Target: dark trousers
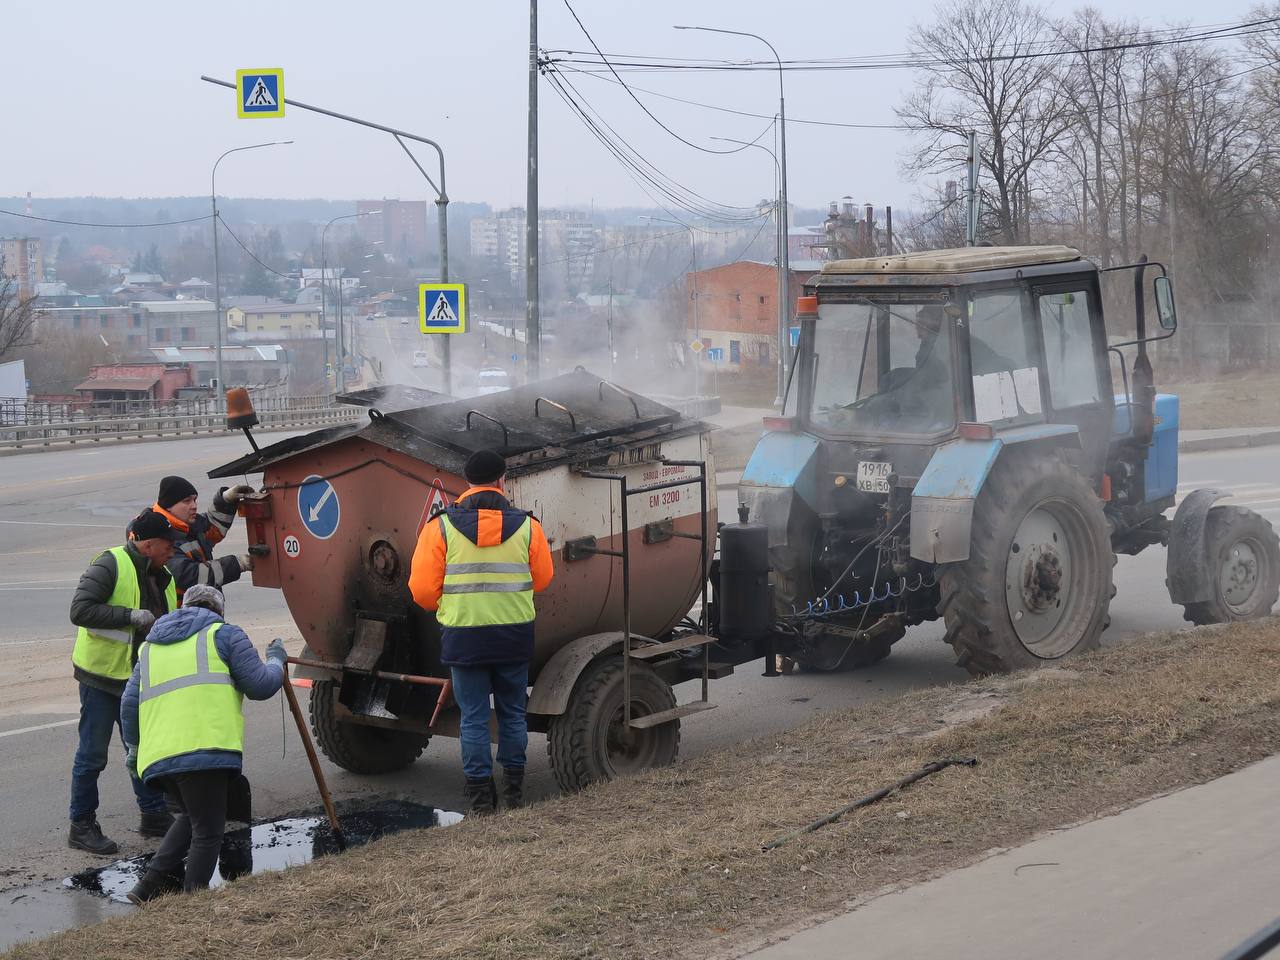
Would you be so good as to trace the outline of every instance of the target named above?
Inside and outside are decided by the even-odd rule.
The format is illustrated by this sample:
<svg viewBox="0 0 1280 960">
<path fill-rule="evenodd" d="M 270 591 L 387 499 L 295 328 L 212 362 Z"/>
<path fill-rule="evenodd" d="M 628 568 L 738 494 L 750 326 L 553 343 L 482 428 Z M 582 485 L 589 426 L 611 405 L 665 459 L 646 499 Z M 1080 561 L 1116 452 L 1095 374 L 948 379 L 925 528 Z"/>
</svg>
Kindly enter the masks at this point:
<svg viewBox="0 0 1280 960">
<path fill-rule="evenodd" d="M 183 888 L 187 892 L 207 888 L 217 865 L 226 825 L 228 782 L 234 772 L 225 770 L 209 770 L 178 774 L 163 778 L 165 790 L 175 820 L 148 864 L 146 869 L 175 875 L 186 857 L 186 865 Z"/>
<path fill-rule="evenodd" d="M 78 728 L 79 741 L 73 764 L 71 786 L 70 819 L 75 820 L 94 816 L 99 804 L 98 777 L 107 765 L 113 735 L 120 725 L 121 696 L 81 683 L 79 691 L 81 708 Z M 144 812 L 158 812 L 165 809 L 165 796 L 132 776 L 132 785 L 139 808 Z"/>
</svg>

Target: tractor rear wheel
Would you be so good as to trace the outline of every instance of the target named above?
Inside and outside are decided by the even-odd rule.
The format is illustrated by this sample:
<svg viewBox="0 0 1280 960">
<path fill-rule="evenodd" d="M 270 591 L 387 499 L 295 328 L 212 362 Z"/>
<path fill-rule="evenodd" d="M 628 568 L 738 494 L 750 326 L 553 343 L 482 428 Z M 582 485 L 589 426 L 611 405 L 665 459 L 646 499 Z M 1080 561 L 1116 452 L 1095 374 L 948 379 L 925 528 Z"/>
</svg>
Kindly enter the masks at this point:
<svg viewBox="0 0 1280 960">
<path fill-rule="evenodd" d="M 1184 604 L 1184 619 L 1198 625 L 1233 622 L 1260 618 L 1270 613 L 1280 595 L 1280 540 L 1269 522 L 1252 510 L 1230 505 L 1214 506 L 1208 513 L 1205 532 L 1205 558 L 1211 594 L 1207 601 Z"/>
<path fill-rule="evenodd" d="M 628 739 L 623 728 L 623 665 L 620 656 L 610 656 L 590 664 L 576 682 L 565 713 L 551 719 L 547 739 L 548 755 L 559 786 L 566 791 L 577 791 L 594 782 L 601 782 L 671 764 L 679 751 L 680 723 L 678 719 L 647 729 L 631 730 Z M 677 700 L 670 685 L 645 663 L 632 661 L 630 690 L 632 718 L 674 709 Z"/>
<path fill-rule="evenodd" d="M 1059 455 L 1011 450 L 1000 458 L 975 502 L 968 559 L 940 568 L 941 600 L 939 610 L 947 625 L 946 639 L 956 651 L 959 664 L 976 676 L 1039 666 L 1098 647 L 1108 620 L 1108 605 L 1113 594 L 1112 569 L 1115 562 L 1102 504 L 1085 479 Z"/>
<path fill-rule="evenodd" d="M 309 700 L 309 712 L 313 735 L 327 758 L 340 767 L 356 774 L 386 774 L 408 767 L 420 756 L 431 738 L 429 734 L 383 728 L 349 722 L 338 718 L 336 709 L 339 683 L 329 680 L 315 680 L 313 684 Z"/>
</svg>

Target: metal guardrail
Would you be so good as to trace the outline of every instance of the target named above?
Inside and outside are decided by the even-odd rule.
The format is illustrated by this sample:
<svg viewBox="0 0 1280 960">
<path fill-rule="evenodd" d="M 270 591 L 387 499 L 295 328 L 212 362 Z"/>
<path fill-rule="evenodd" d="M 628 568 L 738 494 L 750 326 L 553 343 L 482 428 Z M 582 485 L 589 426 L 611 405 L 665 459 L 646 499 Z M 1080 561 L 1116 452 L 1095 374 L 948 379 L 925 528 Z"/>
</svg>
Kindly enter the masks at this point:
<svg viewBox="0 0 1280 960">
<path fill-rule="evenodd" d="M 97 442 L 189 437 L 227 433 L 225 414 L 187 414 L 164 416 L 149 416 L 10 425 L 0 425 L 0 450 L 50 448 Z M 366 414 L 361 407 L 339 406 L 338 407 L 259 411 L 259 432 L 334 425 L 355 422 Z"/>
<path fill-rule="evenodd" d="M 87 400 L 51 401 L 22 398 L 0 397 L 0 429 L 12 425 L 48 424 L 99 419 L 209 415 L 218 414 L 218 401 L 212 397 L 199 397 L 165 400 L 129 400 L 97 401 Z M 268 412 L 330 409 L 333 405 L 333 396 L 266 396 L 251 388 L 255 407 L 259 413 Z"/>
</svg>

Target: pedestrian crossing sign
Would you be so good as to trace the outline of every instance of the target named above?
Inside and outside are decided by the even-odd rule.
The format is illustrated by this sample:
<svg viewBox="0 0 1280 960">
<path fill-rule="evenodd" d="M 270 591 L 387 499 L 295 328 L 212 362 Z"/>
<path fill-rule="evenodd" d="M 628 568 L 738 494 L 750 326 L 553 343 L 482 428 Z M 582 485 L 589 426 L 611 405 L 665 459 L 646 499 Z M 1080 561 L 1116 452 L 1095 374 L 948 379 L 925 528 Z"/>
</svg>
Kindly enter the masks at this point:
<svg viewBox="0 0 1280 960">
<path fill-rule="evenodd" d="M 454 334 L 466 332 L 466 294 L 465 283 L 425 283 L 419 285 L 419 307 L 420 329 L 425 334 Z"/>
<path fill-rule="evenodd" d="M 237 69 L 238 117 L 243 118 L 279 118 L 284 116 L 285 110 L 283 78 L 283 70 L 279 68 Z"/>
</svg>

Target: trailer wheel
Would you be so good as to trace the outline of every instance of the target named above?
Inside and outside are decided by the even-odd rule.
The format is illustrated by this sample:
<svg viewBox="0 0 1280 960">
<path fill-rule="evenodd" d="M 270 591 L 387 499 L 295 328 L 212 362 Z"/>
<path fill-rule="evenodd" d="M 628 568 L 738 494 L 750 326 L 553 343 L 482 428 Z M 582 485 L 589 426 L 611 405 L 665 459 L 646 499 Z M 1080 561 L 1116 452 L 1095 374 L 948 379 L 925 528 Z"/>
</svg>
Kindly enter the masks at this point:
<svg viewBox="0 0 1280 960">
<path fill-rule="evenodd" d="M 380 728 L 341 720 L 336 713 L 339 683 L 329 680 L 315 680 L 309 700 L 309 712 L 313 735 L 327 758 L 340 767 L 356 774 L 385 774 L 400 770 L 412 764 L 422 753 L 430 739 L 429 734 Z"/>
<path fill-rule="evenodd" d="M 1184 619 L 1198 625 L 1233 622 L 1260 618 L 1270 613 L 1280 595 L 1280 540 L 1269 522 L 1255 512 L 1241 507 L 1224 505 L 1211 508 L 1208 514 L 1205 532 L 1205 557 L 1211 593 L 1210 600 L 1184 604 Z"/>
<path fill-rule="evenodd" d="M 679 752 L 680 724 L 678 719 L 646 730 L 632 730 L 630 744 L 623 739 L 623 667 L 620 656 L 600 658 L 585 670 L 576 683 L 565 713 L 550 719 L 547 741 L 548 755 L 558 783 L 565 791 L 577 791 L 592 783 L 606 781 L 671 764 Z M 633 662 L 631 668 L 631 700 L 633 716 L 642 716 L 671 709 L 677 704 L 670 685 L 643 662 Z"/>
<path fill-rule="evenodd" d="M 1015 450 L 1001 457 L 976 500 L 972 521 L 969 559 L 940 568 L 941 600 L 939 610 L 947 625 L 946 639 L 956 651 L 959 665 L 978 676 L 1042 665 L 1098 647 L 1108 620 L 1108 607 L 1113 594 L 1112 569 L 1115 563 L 1102 504 L 1085 479 L 1058 455 Z"/>
</svg>

